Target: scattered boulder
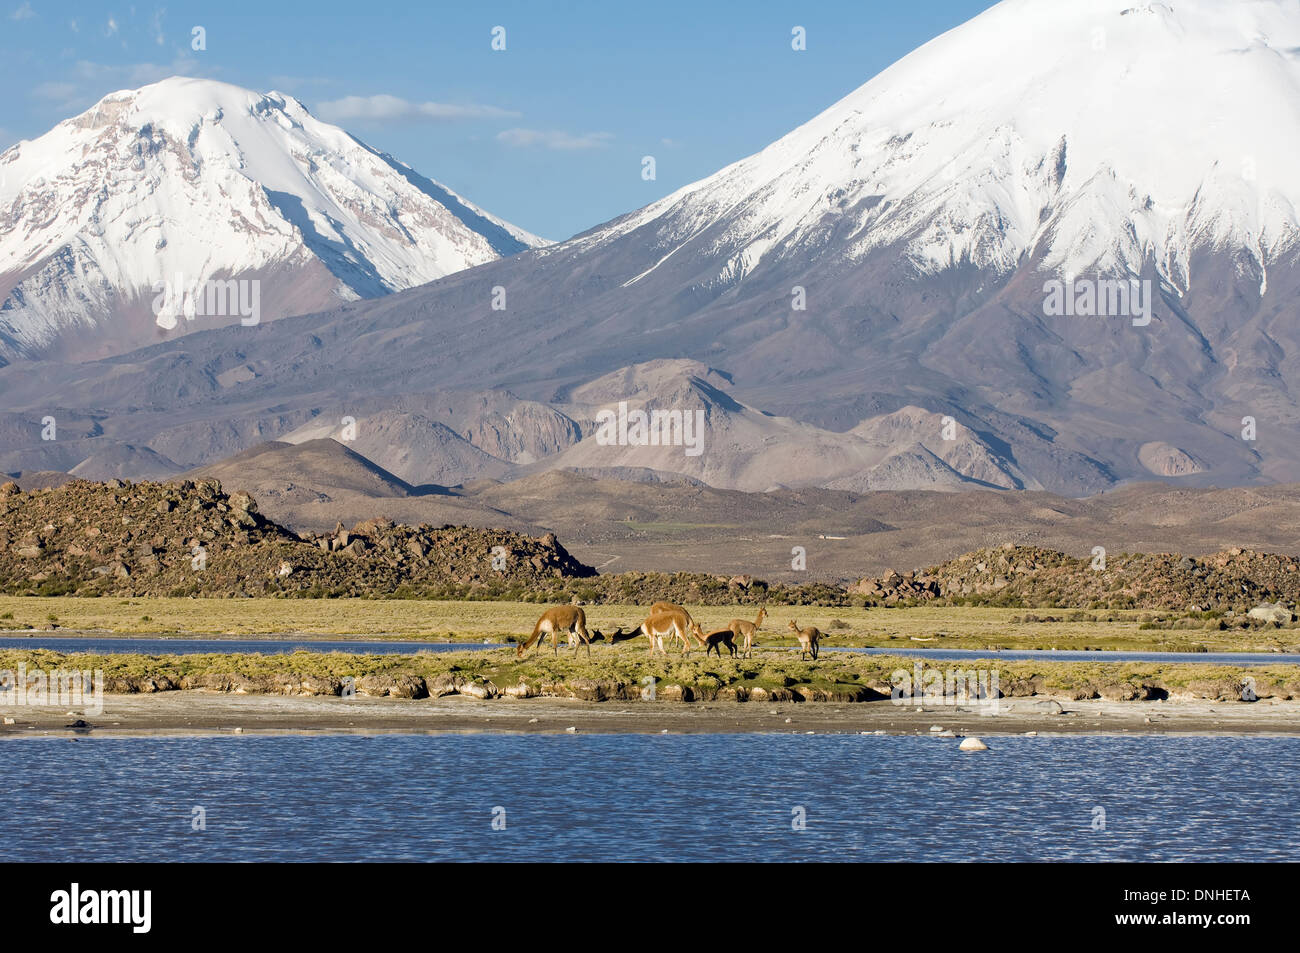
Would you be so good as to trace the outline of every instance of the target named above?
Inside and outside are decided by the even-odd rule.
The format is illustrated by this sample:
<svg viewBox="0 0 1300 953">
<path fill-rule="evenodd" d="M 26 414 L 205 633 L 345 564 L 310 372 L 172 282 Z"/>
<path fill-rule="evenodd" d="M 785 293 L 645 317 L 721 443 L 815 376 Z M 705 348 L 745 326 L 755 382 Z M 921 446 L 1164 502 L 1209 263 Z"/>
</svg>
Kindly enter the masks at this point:
<svg viewBox="0 0 1300 953">
<path fill-rule="evenodd" d="M 674 684 L 660 685 L 656 691 L 656 699 L 663 701 L 693 702 L 695 697 L 692 687 Z"/>
<path fill-rule="evenodd" d="M 1144 688 L 1130 683 L 1109 683 L 1099 687 L 1098 692 L 1102 698 L 1108 701 L 1126 702 L 1144 699 L 1146 694 Z"/>
<path fill-rule="evenodd" d="M 1281 603 L 1265 603 L 1248 610 L 1247 617 L 1269 623 L 1281 625 L 1289 624 L 1296 618 L 1291 610 Z"/>
<path fill-rule="evenodd" d="M 428 693 L 430 698 L 438 698 L 459 693 L 460 687 L 466 682 L 462 676 L 452 673 L 444 673 L 435 677 L 432 682 L 428 684 Z"/>
<path fill-rule="evenodd" d="M 424 677 L 408 674 L 401 675 L 391 676 L 387 686 L 389 697 L 416 699 L 427 697 L 428 690 Z"/>
<path fill-rule="evenodd" d="M 479 676 L 471 680 L 465 680 L 456 688 L 459 694 L 480 699 L 490 699 L 498 697 L 501 693 L 498 687 L 490 681 Z"/>
</svg>

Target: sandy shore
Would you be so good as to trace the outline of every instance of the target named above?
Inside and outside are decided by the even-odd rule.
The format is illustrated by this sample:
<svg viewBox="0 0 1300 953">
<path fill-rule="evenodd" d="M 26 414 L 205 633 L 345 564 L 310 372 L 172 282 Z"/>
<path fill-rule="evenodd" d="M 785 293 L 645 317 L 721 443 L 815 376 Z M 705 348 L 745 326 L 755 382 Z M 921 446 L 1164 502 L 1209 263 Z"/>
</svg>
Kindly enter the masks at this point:
<svg viewBox="0 0 1300 953">
<path fill-rule="evenodd" d="M 142 695 L 106 695 L 102 714 L 51 708 L 0 707 L 0 714 L 15 723 L 0 725 L 0 739 L 56 735 L 109 736 L 286 733 L 562 733 L 571 728 L 583 733 L 746 733 L 781 732 L 931 734 L 935 725 L 956 735 L 1075 734 L 1300 735 L 1300 702 L 1265 701 L 1253 703 L 1073 701 L 1038 697 L 1002 700 L 996 715 L 968 706 L 899 707 L 887 700 L 855 704 L 619 702 L 598 703 L 548 698 L 479 700 L 461 696 L 416 700 L 378 698 L 296 697 L 184 691 Z M 67 727 L 79 719 L 89 724 L 88 730 Z"/>
</svg>

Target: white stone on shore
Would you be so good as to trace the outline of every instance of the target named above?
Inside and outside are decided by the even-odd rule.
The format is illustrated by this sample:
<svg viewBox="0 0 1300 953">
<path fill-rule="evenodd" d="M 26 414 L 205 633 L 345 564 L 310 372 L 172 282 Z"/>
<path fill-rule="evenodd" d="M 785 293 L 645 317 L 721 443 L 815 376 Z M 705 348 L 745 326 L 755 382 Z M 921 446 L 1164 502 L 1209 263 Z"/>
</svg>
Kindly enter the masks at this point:
<svg viewBox="0 0 1300 953">
<path fill-rule="evenodd" d="M 976 737 L 968 737 L 963 740 L 959 746 L 959 750 L 965 752 L 984 751 L 989 750 L 982 740 Z"/>
<path fill-rule="evenodd" d="M 936 726 L 931 726 L 929 730 L 932 732 L 941 732 L 945 730 L 942 726 L 934 725 Z"/>
</svg>

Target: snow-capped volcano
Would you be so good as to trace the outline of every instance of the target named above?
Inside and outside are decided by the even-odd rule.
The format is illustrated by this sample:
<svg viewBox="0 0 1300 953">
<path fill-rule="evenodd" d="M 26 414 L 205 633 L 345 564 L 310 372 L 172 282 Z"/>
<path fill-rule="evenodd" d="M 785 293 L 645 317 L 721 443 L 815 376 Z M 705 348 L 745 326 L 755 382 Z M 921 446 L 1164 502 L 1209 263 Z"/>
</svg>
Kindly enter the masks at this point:
<svg viewBox="0 0 1300 953">
<path fill-rule="evenodd" d="M 296 426 L 285 408 L 311 408 L 326 377 L 356 396 L 499 387 L 576 419 L 586 383 L 635 384 L 617 370 L 688 359 L 727 374 L 726 394 L 656 383 L 654 409 L 705 409 L 733 402 L 698 458 L 583 440 L 554 451 L 591 473 L 685 464 L 691 477 L 750 487 L 786 481 L 854 490 L 967 482 L 1085 494 L 1122 482 L 1157 477 L 1217 485 L 1300 480 L 1300 206 L 1300 0 L 1007 0 L 922 47 L 771 146 L 665 198 L 558 245 L 489 263 L 394 296 L 251 332 L 228 328 L 140 357 L 133 377 L 116 361 L 31 381 L 0 367 L 0 382 L 33 422 L 47 406 L 67 406 L 69 415 L 148 406 L 172 421 L 174 446 L 196 445 L 238 413 L 257 417 L 242 433 L 268 439 Z M 1065 277 L 1141 280 L 1143 323 L 1122 312 L 1061 312 L 1048 304 L 1046 283 Z M 105 433 L 130 446 L 148 446 L 155 423 L 135 412 L 102 425 Z M 487 307 L 494 286 L 511 288 L 509 321 Z"/>
<path fill-rule="evenodd" d="M 715 278 L 720 285 L 738 281 L 765 258 L 815 254 L 827 246 L 853 263 L 884 247 L 897 246 L 919 273 L 933 274 L 964 262 L 1005 275 L 1037 253 L 1048 268 L 1065 273 L 1137 274 L 1149 260 L 1175 288 L 1186 289 L 1191 256 L 1198 246 L 1243 249 L 1260 269 L 1300 239 L 1300 176 L 1300 4 L 1293 0 L 1005 0 L 982 15 L 925 45 L 773 145 L 587 237 L 594 245 L 650 224 L 659 234 L 661 255 L 706 234 L 700 249 L 733 249 Z"/>
<path fill-rule="evenodd" d="M 496 218 L 338 128 L 315 119 L 298 100 L 277 92 L 262 94 L 219 82 L 174 77 L 137 90 L 115 93 L 36 140 L 21 142 L 0 155 L 0 352 L 20 355 L 109 353 L 157 342 L 156 324 L 183 332 L 232 322 L 214 314 L 187 320 L 169 300 L 155 309 L 155 282 L 167 282 L 172 295 L 211 279 L 258 278 L 262 319 L 317 310 L 338 302 L 399 291 L 546 242 Z"/>
</svg>

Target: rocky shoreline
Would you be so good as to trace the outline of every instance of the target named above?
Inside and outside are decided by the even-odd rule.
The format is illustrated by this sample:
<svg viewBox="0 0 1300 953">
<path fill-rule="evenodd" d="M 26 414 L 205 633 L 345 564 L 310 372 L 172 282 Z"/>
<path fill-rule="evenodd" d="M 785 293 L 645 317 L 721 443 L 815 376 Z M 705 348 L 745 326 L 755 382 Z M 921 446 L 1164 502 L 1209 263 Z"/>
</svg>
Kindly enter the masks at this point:
<svg viewBox="0 0 1300 953">
<path fill-rule="evenodd" d="M 857 704 L 890 699 L 901 679 L 940 678 L 937 694 L 958 695 L 978 690 L 981 676 L 985 697 L 1006 699 L 1063 698 L 1073 702 L 1097 699 L 1118 703 L 1300 701 L 1300 665 L 1285 662 L 1250 667 L 1180 661 L 1155 662 L 970 659 L 952 662 L 911 657 L 836 653 L 806 663 L 790 652 L 766 651 L 750 659 L 648 656 L 635 649 L 619 647 L 584 656 L 535 654 L 519 660 L 512 648 L 411 655 L 372 655 L 300 651 L 282 654 L 98 655 L 37 650 L 0 650 L 0 675 L 20 671 L 95 671 L 102 675 L 102 691 L 117 695 L 186 693 L 421 700 L 460 696 L 481 700 L 549 698 L 595 702 L 654 701 L 685 703 L 812 703 Z"/>
<path fill-rule="evenodd" d="M 189 691 L 142 695 L 107 695 L 102 713 L 50 708 L 7 709 L 0 741 L 45 736 L 92 737 L 288 734 L 310 735 L 400 733 L 639 734 L 862 733 L 929 737 L 942 744 L 964 736 L 982 736 L 996 752 L 998 735 L 1063 736 L 1300 735 L 1300 704 L 1280 701 L 1225 704 L 1202 701 L 1131 703 L 1043 698 L 1006 700 L 995 714 L 968 706 L 900 706 L 884 700 L 844 706 L 783 703 L 745 704 L 632 701 L 614 704 L 549 698 L 481 700 L 465 696 L 447 696 L 418 702 L 390 697 L 296 697 Z"/>
<path fill-rule="evenodd" d="M 164 675 L 106 677 L 105 693 L 123 695 L 197 691 L 221 694 L 299 697 L 361 697 L 417 700 L 461 696 L 482 700 L 543 698 L 601 702 L 649 700 L 647 683 L 609 679 L 577 678 L 521 680 L 501 686 L 485 676 L 444 673 L 429 679 L 413 674 L 374 674 L 355 678 L 286 673 L 256 677 L 238 673 L 209 673 L 176 677 Z M 1099 700 L 1111 702 L 1243 702 L 1250 692 L 1257 700 L 1300 701 L 1300 685 L 1278 686 L 1260 682 L 1243 670 L 1226 670 L 1216 677 L 1194 679 L 1172 691 L 1160 679 L 1087 682 L 1063 691 L 1051 692 L 1042 676 L 1015 678 L 997 695 L 1002 699 L 1060 697 L 1072 702 Z M 706 687 L 664 681 L 655 685 L 653 699 L 661 702 L 800 703 L 856 704 L 891 699 L 891 683 L 881 680 L 870 684 L 827 687 L 796 683 L 782 687 L 734 684 Z"/>
</svg>

